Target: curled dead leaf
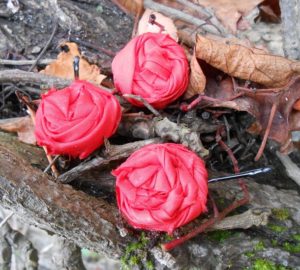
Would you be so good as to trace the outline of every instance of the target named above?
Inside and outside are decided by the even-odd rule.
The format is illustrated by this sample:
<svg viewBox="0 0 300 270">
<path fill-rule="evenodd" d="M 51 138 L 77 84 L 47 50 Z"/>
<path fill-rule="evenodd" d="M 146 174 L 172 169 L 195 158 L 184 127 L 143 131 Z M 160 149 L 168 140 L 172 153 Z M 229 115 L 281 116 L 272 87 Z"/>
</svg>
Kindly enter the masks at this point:
<svg viewBox="0 0 300 270">
<path fill-rule="evenodd" d="M 98 66 L 89 64 L 86 59 L 83 58 L 80 53 L 76 43 L 65 42 L 67 43 L 62 44 L 63 51 L 57 55 L 57 60 L 48 65 L 45 69 L 41 71 L 41 73 L 68 79 L 74 79 L 73 63 L 75 55 L 80 57 L 79 69 L 79 73 L 80 79 L 89 81 L 95 84 L 100 85 L 102 81 L 106 76 L 100 74 L 100 70 Z"/>
<path fill-rule="evenodd" d="M 116 4 L 118 6 L 125 12 L 126 12 L 136 15 L 134 14 L 138 14 L 143 8 L 143 0 L 112 0 L 112 2 Z"/>
<path fill-rule="evenodd" d="M 1 119 L 0 122 L 0 129 L 7 132 L 13 132 L 18 134 L 18 137 L 20 141 L 28 144 L 32 144 L 35 145 L 36 141 L 34 133 L 34 125 L 32 121 L 30 116 L 25 116 L 27 117 L 21 117 L 5 119 Z"/>
<path fill-rule="evenodd" d="M 234 0 L 194 0 L 192 1 L 204 7 L 212 8 L 215 12 L 215 14 L 225 27 L 231 31 L 231 32 L 236 33 L 237 29 L 237 24 L 240 19 L 245 16 L 260 4 L 264 0 L 250 0 L 246 1 Z"/>
<path fill-rule="evenodd" d="M 141 18 L 139 22 L 138 27 L 137 35 L 139 35 L 148 32 L 157 33 L 161 32 L 161 29 L 158 25 L 153 24 L 149 23 L 149 18 L 151 14 L 155 14 L 155 21 L 164 27 L 165 30 L 161 33 L 167 33 L 177 42 L 178 40 L 177 29 L 172 19 L 169 18 L 160 13 L 154 11 L 150 9 L 146 9 Z"/>
<path fill-rule="evenodd" d="M 207 78 L 207 85 L 203 96 L 200 103 L 201 106 L 219 107 L 228 108 L 240 111 L 245 111 L 255 117 L 256 121 L 248 130 L 249 132 L 258 133 L 262 136 L 277 141 L 281 146 L 283 152 L 291 145 L 291 131 L 300 130 L 300 121 L 295 116 L 299 116 L 299 112 L 293 109 L 296 100 L 299 100 L 300 96 L 300 75 L 290 80 L 288 84 L 281 88 L 259 89 L 255 90 L 234 86 L 231 78 L 228 77 L 217 83 L 214 78 Z"/>
<path fill-rule="evenodd" d="M 199 64 L 194 51 L 190 64 L 190 66 L 191 70 L 189 83 L 187 91 L 185 93 L 184 98 L 188 99 L 189 98 L 193 97 L 195 95 L 203 93 L 206 83 L 206 78 Z"/>
<path fill-rule="evenodd" d="M 287 59 L 279 56 L 269 55 L 265 51 L 257 49 L 251 49 L 240 45 L 230 44 L 225 44 L 219 40 L 214 40 L 197 34 L 196 47 L 196 57 L 203 60 L 212 66 L 234 77 L 255 82 L 263 85 L 267 87 L 281 87 L 288 84 L 292 77 L 300 73 L 300 62 Z"/>
</svg>

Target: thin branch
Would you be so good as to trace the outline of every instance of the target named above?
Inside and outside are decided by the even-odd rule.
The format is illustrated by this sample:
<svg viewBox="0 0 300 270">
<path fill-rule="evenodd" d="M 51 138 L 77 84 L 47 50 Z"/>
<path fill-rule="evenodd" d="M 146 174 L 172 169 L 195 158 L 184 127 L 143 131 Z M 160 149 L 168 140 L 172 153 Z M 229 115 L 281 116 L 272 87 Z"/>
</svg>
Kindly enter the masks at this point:
<svg viewBox="0 0 300 270">
<path fill-rule="evenodd" d="M 38 62 L 44 54 L 48 48 L 51 43 L 56 32 L 58 27 L 58 22 L 56 21 L 54 25 L 54 27 L 50 37 L 43 49 L 38 56 L 35 61 L 31 66 L 28 71 L 30 72 L 34 69 Z"/>
<path fill-rule="evenodd" d="M 0 65 L 18 66 L 28 65 L 32 65 L 37 61 L 35 60 L 12 60 L 0 59 Z M 45 65 L 47 65 L 56 60 L 52 59 L 43 59 L 38 61 L 38 64 Z"/>
<path fill-rule="evenodd" d="M 71 80 L 65 79 L 47 75 L 39 73 L 29 72 L 16 69 L 9 69 L 7 70 L 1 70 L 0 73 L 0 83 L 13 83 L 17 82 L 20 83 L 28 83 L 38 85 L 42 85 L 48 88 L 53 87 L 62 88 L 67 86 L 73 81 Z"/>
<path fill-rule="evenodd" d="M 146 145 L 160 142 L 160 140 L 156 138 L 157 139 L 152 139 L 130 143 L 125 144 L 120 146 L 116 145 L 110 145 L 110 152 L 108 153 L 108 157 L 96 157 L 84 163 L 82 163 L 70 170 L 59 176 L 58 180 L 63 183 L 69 183 L 86 172 L 93 169 L 99 169 L 107 165 L 111 162 L 117 160 L 128 157 L 131 154 L 138 149 Z"/>
<path fill-rule="evenodd" d="M 219 34 L 217 35 L 227 36 L 228 34 L 224 27 L 221 25 L 214 25 L 216 24 L 209 25 L 209 23 L 205 21 L 191 15 L 179 10 L 164 5 L 156 2 L 152 0 L 144 0 L 144 6 L 158 12 L 164 13 L 166 15 L 170 16 L 170 17 L 182 20 L 198 27 L 202 27 L 204 30 L 213 34 Z M 214 28 L 210 27 L 213 26 Z"/>
<path fill-rule="evenodd" d="M 151 105 L 143 98 L 140 96 L 135 95 L 131 94 L 124 94 L 123 97 L 133 99 L 138 101 L 142 103 L 143 103 L 144 106 L 156 116 L 161 116 L 161 114 Z"/>
<path fill-rule="evenodd" d="M 12 212 L 6 216 L 1 222 L 0 224 L 0 228 L 2 228 L 7 222 L 14 214 L 14 212 Z"/>
</svg>

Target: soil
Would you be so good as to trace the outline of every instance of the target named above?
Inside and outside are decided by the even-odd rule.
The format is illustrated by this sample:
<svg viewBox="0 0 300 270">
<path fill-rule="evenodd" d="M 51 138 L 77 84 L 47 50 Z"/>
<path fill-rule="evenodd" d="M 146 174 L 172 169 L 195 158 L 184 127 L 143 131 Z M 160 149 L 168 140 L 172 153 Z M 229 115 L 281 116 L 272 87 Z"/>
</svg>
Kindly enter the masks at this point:
<svg viewBox="0 0 300 270">
<path fill-rule="evenodd" d="M 216 119 L 211 115 L 204 115 L 202 110 L 198 109 L 191 113 L 184 115 L 178 110 L 169 110 L 164 113 L 175 122 L 179 120 L 193 130 L 195 123 L 206 121 L 206 125 L 213 130 L 215 122 L 228 122 L 231 138 L 227 141 L 240 161 L 240 170 L 246 170 L 261 167 L 270 166 L 274 169 L 270 174 L 258 177 L 248 182 L 252 199 L 249 205 L 239 209 L 238 213 L 251 208 L 267 208 L 272 210 L 269 226 L 248 229 L 207 233 L 199 236 L 171 253 L 169 263 L 152 253 L 151 257 L 157 269 L 230 269 L 300 269 L 299 243 L 300 227 L 300 187 L 288 177 L 284 167 L 276 155 L 277 145 L 270 141 L 260 162 L 254 163 L 253 159 L 259 147 L 261 140 L 245 132 L 246 125 L 240 124 L 254 121 L 245 113 L 232 113 L 226 118 Z M 110 64 L 113 56 L 104 54 L 102 48 L 115 53 L 122 48 L 131 37 L 134 20 L 108 0 L 59 1 L 59 12 L 64 12 L 67 18 L 72 18 L 72 23 L 69 27 L 56 16 L 45 11 L 46 4 L 20 0 L 21 8 L 16 14 L 10 14 L 4 3 L 0 3 L 0 10 L 7 11 L 7 16 L 0 16 L 0 58 L 17 60 L 26 59 L 35 59 L 47 42 L 57 21 L 59 26 L 43 58 L 54 59 L 59 51 L 59 43 L 68 40 L 77 41 L 84 56 L 91 62 L 100 65 L 107 76 L 111 79 Z M 251 25 L 250 29 L 239 33 L 240 38 L 247 38 L 256 45 L 265 47 L 275 54 L 283 55 L 280 24 L 269 24 L 258 22 Z M 18 87 L 34 99 L 39 96 L 32 93 L 28 87 L 15 82 L 14 86 L 3 84 L 0 89 L 0 119 L 25 115 L 26 111 L 18 102 L 13 91 Z M 214 132 L 210 131 L 201 133 L 201 138 L 206 148 L 211 150 L 211 154 L 207 159 L 207 165 L 212 173 L 232 173 L 232 164 L 226 153 L 215 144 Z M 89 175 L 91 181 L 85 181 L 79 177 L 73 184 L 76 189 L 81 189 L 93 196 L 105 199 L 114 205 L 114 185 L 103 183 L 95 184 L 97 170 Z M 238 185 L 232 181 L 213 185 L 211 189 L 219 205 L 233 201 L 236 196 L 240 196 Z M 84 250 L 83 255 L 87 269 L 119 269 L 119 262 L 106 260 L 100 255 Z M 42 249 L 46 246 L 28 236 L 34 228 L 28 227 L 24 233 L 36 248 Z M 300 155 L 298 151 L 291 156 L 295 163 L 300 164 Z M 122 143 L 129 139 L 117 135 L 113 140 Z M 45 66 L 37 64 L 34 71 L 38 71 Z M 15 229 L 14 223 L 21 223 L 14 220 L 8 224 Z M 1 69 L 13 68 L 10 66 L 2 66 Z M 28 70 L 29 66 L 22 66 L 21 69 Z M 253 141 L 252 147 L 246 147 Z M 108 182 L 114 180 L 108 176 Z M 54 239 L 44 235 L 45 239 Z M 130 255 L 138 256 L 138 252 Z M 173 259 L 177 264 L 172 264 Z M 152 238 L 152 234 L 146 235 Z"/>
</svg>

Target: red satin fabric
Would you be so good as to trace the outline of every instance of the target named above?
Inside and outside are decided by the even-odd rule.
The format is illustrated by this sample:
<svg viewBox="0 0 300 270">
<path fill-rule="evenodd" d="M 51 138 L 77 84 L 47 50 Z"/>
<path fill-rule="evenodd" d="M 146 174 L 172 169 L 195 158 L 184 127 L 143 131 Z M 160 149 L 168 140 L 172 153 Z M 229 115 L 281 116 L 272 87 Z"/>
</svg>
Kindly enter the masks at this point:
<svg viewBox="0 0 300 270">
<path fill-rule="evenodd" d="M 46 94 L 42 95 L 42 99 L 36 114 L 36 121 L 35 134 L 38 144 L 46 147 L 49 154 L 66 154 L 74 157 L 85 158 L 102 144 L 105 138 L 109 138 L 115 131 L 121 119 L 121 108 L 119 102 L 112 94 L 85 81 L 75 81 L 68 87 L 61 90 L 52 89 Z"/>
<path fill-rule="evenodd" d="M 194 153 L 183 146 L 178 144 L 169 143 L 165 144 L 157 144 L 146 146 L 135 152 L 120 166 L 112 172 L 116 177 L 116 195 L 119 208 L 126 220 L 135 228 L 157 231 L 164 231 L 171 233 L 177 228 L 191 221 L 204 211 L 206 211 L 206 205 L 208 189 L 207 180 L 208 177 L 204 162 Z"/>
<path fill-rule="evenodd" d="M 185 92 L 188 82 L 188 62 L 183 48 L 179 45 L 167 34 L 153 33 L 145 33 L 134 38 L 114 57 L 112 64 L 112 69 L 115 87 L 123 94 L 132 94 L 141 96 L 154 107 L 160 109 L 165 107 L 170 103 L 174 101 L 178 98 Z M 127 99 L 133 104 L 137 106 L 143 106 L 141 102 L 131 99 Z"/>
</svg>

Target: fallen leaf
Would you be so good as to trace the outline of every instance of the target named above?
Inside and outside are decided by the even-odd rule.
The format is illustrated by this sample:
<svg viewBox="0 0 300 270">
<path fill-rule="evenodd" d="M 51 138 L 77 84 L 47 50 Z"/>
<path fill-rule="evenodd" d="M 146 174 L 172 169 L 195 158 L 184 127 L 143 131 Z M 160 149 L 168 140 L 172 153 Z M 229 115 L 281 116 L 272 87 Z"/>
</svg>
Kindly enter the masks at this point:
<svg viewBox="0 0 300 270">
<path fill-rule="evenodd" d="M 276 105 L 275 110 L 274 117 L 271 123 L 270 129 L 267 137 L 276 141 L 282 146 L 283 151 L 291 144 L 291 131 L 300 130 L 300 118 L 296 119 L 295 115 L 299 116 L 299 111 L 293 110 L 293 106 L 296 100 L 300 99 L 300 76 L 299 76 L 292 79 L 288 84 L 281 88 L 275 89 L 259 89 L 255 90 L 237 87 L 233 85 L 232 79 L 228 77 L 219 82 L 214 78 L 207 77 L 207 85 L 202 99 L 199 104 L 200 106 L 220 107 L 233 109 L 239 111 L 245 111 L 255 117 L 256 121 L 250 128 L 248 131 L 253 131 L 256 135 L 258 132 L 261 136 L 265 135 L 273 106 Z"/>
<path fill-rule="evenodd" d="M 217 18 L 221 21 L 223 25 L 233 33 L 236 33 L 237 29 L 237 24 L 240 19 L 245 16 L 255 8 L 259 4 L 264 0 L 249 0 L 245 1 L 235 0 L 193 0 L 193 2 L 205 7 L 213 9 Z"/>
<path fill-rule="evenodd" d="M 264 0 L 259 6 L 260 12 L 259 16 L 259 20 L 266 22 L 273 23 L 279 23 L 281 20 L 281 11 L 279 3 L 279 0 Z"/>
<path fill-rule="evenodd" d="M 165 30 L 161 32 L 163 33 L 167 33 L 177 42 L 178 40 L 177 29 L 172 19 L 169 18 L 160 13 L 154 11 L 150 9 L 146 9 L 141 18 L 139 22 L 138 27 L 137 35 L 139 35 L 148 32 L 156 33 L 160 33 L 161 29 L 158 25 L 149 23 L 149 18 L 151 14 L 155 14 L 155 21 L 164 27 Z"/>
<path fill-rule="evenodd" d="M 184 96 L 186 99 L 193 97 L 195 95 L 200 94 L 204 91 L 206 83 L 206 78 L 199 64 L 194 51 L 190 64 L 191 71 L 190 76 L 190 78 L 188 88 Z"/>
<path fill-rule="evenodd" d="M 11 132 L 16 132 L 18 135 L 19 140 L 25 143 L 35 145 L 36 141 L 34 133 L 34 125 L 32 121 L 30 116 L 25 116 L 27 117 L 21 117 L 5 119 L 1 119 L 0 122 L 0 129 L 4 131 Z"/>
<path fill-rule="evenodd" d="M 268 54 L 263 50 L 248 48 L 242 45 L 230 44 L 226 44 L 220 40 L 214 40 L 197 34 L 196 45 L 196 57 L 203 60 L 214 67 L 234 77 L 255 82 L 263 85 L 267 87 L 281 87 L 287 84 L 293 76 L 300 74 L 300 62 L 291 60 L 278 56 Z"/>
<path fill-rule="evenodd" d="M 135 15 L 139 13 L 143 8 L 143 0 L 112 0 L 112 2 L 116 4 L 118 6 L 125 12 L 127 12 Z"/>
<path fill-rule="evenodd" d="M 79 70 L 79 75 L 80 79 L 89 81 L 97 85 L 100 85 L 102 81 L 106 76 L 100 74 L 100 70 L 98 66 L 94 65 L 90 65 L 81 55 L 78 48 L 77 44 L 75 43 L 66 42 L 61 45 L 63 49 L 61 53 L 57 56 L 57 60 L 48 65 L 45 69 L 41 71 L 41 73 L 55 76 L 68 79 L 74 79 L 73 63 L 75 55 L 80 57 Z"/>
<path fill-rule="evenodd" d="M 296 110 L 300 111 L 300 100 L 298 100 L 294 103 L 293 108 L 295 110 Z"/>
</svg>

